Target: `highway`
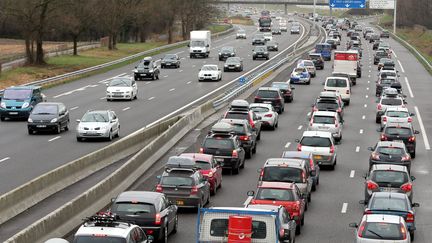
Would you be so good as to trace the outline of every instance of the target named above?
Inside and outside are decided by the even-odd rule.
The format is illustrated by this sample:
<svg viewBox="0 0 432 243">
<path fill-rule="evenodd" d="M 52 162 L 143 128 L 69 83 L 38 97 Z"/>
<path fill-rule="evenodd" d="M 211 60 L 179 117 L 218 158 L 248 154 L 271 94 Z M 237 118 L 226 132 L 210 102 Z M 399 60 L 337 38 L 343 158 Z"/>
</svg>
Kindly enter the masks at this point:
<svg viewBox="0 0 432 243">
<path fill-rule="evenodd" d="M 376 99 L 375 94 L 375 82 L 377 75 L 377 68 L 372 62 L 373 54 L 371 45 L 363 40 L 363 75 L 352 89 L 351 104 L 345 110 L 345 121 L 342 144 L 338 145 L 338 163 L 334 171 L 326 170 L 321 171 L 320 185 L 312 195 L 312 201 L 306 214 L 305 223 L 302 233 L 296 238 L 297 242 L 314 243 L 340 243 L 353 242 L 354 230 L 347 225 L 352 222 L 359 222 L 365 207 L 357 202 L 363 199 L 364 185 L 363 173 L 367 173 L 369 154 L 367 147 L 375 145 L 379 137 L 375 120 Z M 404 92 L 407 96 L 408 108 L 415 113 L 414 127 L 421 132 L 417 137 L 417 156 L 413 161 L 412 174 L 417 178 L 414 182 L 414 202 L 420 203 L 420 208 L 416 208 L 416 225 L 415 242 L 428 243 L 432 239 L 431 222 L 432 214 L 431 197 L 432 193 L 430 175 L 432 170 L 430 146 L 427 136 L 431 136 L 432 114 L 429 104 L 432 88 L 431 77 L 423 67 L 408 50 L 392 39 L 384 40 L 389 42 L 393 50 L 393 56 L 400 74 Z M 324 71 L 319 70 L 311 85 L 296 85 L 294 102 L 285 105 L 285 113 L 279 117 L 279 128 L 275 131 L 267 131 L 263 133 L 257 149 L 257 153 L 252 159 L 247 160 L 245 168 L 236 176 L 225 174 L 223 178 L 223 187 L 211 200 L 211 206 L 242 206 L 247 197 L 245 192 L 255 189 L 258 177 L 257 169 L 261 167 L 268 158 L 279 157 L 284 150 L 296 150 L 295 139 L 300 138 L 308 123 L 307 117 L 314 99 L 322 89 L 322 81 L 331 74 L 332 62 L 326 62 Z M 155 177 L 162 172 L 161 168 L 168 157 L 184 150 L 188 152 L 197 152 L 201 143 L 211 124 L 209 120 L 198 129 L 193 131 L 150 171 L 133 190 L 152 190 L 156 182 Z M 196 219 L 196 213 L 192 211 L 181 211 L 179 219 L 179 232 L 169 237 L 169 243 L 194 242 Z M 275 77 L 274 81 L 286 81 L 293 67 L 289 67 Z M 221 113 L 212 117 L 213 121 L 220 117 Z M 343 43 L 347 42 L 343 31 Z M 345 49 L 342 44 L 337 49 Z"/>
<path fill-rule="evenodd" d="M 187 47 L 170 51 L 169 53 L 177 53 L 181 58 L 181 69 L 161 69 L 160 80 L 154 80 L 138 81 L 138 100 L 107 102 L 105 98 L 105 83 L 111 78 L 117 76 L 132 76 L 135 64 L 128 65 L 105 73 L 85 78 L 66 84 L 45 90 L 43 90 L 49 101 L 64 102 L 70 110 L 70 131 L 59 134 L 47 134 L 27 135 L 26 121 L 8 121 L 0 123 L 0 131 L 2 135 L 0 139 L 0 195 L 42 174 L 73 160 L 107 145 L 110 142 L 98 141 L 78 143 L 75 138 L 76 119 L 80 119 L 87 110 L 108 109 L 114 110 L 119 117 L 121 126 L 121 137 L 129 134 L 185 105 L 224 84 L 236 78 L 265 61 L 261 60 L 252 61 L 252 53 L 251 40 L 256 30 L 255 26 L 245 26 L 248 36 L 246 40 L 235 40 L 235 33 L 213 40 L 210 58 L 204 59 L 190 59 Z M 223 73 L 223 80 L 219 82 L 198 82 L 197 74 L 203 64 L 217 64 L 223 69 L 223 62 L 218 61 L 217 57 L 218 49 L 226 45 L 234 46 L 237 50 L 237 55 L 244 58 L 244 72 L 240 73 L 236 72 Z M 285 49 L 301 36 L 299 35 L 284 34 L 275 38 L 280 44 L 279 50 Z M 153 57 L 155 59 L 161 58 L 164 53 Z M 271 57 L 277 54 L 273 52 Z"/>
</svg>

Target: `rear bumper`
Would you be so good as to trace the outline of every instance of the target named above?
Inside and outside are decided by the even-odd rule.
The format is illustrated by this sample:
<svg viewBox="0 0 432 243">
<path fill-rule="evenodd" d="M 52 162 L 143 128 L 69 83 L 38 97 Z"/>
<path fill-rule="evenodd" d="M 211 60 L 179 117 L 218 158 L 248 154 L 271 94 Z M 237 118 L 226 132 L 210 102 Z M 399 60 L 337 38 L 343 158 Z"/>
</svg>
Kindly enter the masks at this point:
<svg viewBox="0 0 432 243">
<path fill-rule="evenodd" d="M 14 109 L 2 109 L 4 108 L 0 109 L 0 115 L 1 117 L 14 118 L 28 118 L 31 112 L 31 109 L 18 109 L 20 110 Z"/>
<path fill-rule="evenodd" d="M 333 165 L 335 161 L 336 157 L 336 155 L 334 154 L 332 155 L 314 155 L 314 158 L 319 165 Z M 319 156 L 321 157 L 318 157 Z"/>
<path fill-rule="evenodd" d="M 180 196 L 171 196 L 166 194 L 167 198 L 175 204 L 180 208 L 194 208 L 198 207 L 200 202 L 200 198 L 193 196 L 188 197 Z"/>
</svg>

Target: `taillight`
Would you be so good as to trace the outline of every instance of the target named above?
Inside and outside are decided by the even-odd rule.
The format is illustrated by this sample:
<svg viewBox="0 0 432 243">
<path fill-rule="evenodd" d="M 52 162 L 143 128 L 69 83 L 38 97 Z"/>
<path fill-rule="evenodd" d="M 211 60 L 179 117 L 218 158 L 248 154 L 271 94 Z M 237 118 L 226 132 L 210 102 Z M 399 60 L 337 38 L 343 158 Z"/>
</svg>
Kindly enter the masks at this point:
<svg viewBox="0 0 432 243">
<path fill-rule="evenodd" d="M 412 118 L 410 116 L 408 119 L 409 124 L 410 123 L 412 122 Z"/>
<path fill-rule="evenodd" d="M 378 110 L 381 110 L 382 109 L 382 105 L 380 104 L 378 104 L 377 107 Z"/>
<path fill-rule="evenodd" d="M 341 113 L 343 111 L 341 110 L 343 109 L 339 108 L 337 110 L 338 113 Z"/>
<path fill-rule="evenodd" d="M 384 116 L 382 119 L 383 122 L 387 122 L 387 117 Z"/>
<path fill-rule="evenodd" d="M 409 212 L 406 217 L 406 222 L 409 223 L 413 223 L 414 221 L 414 214 L 410 212 Z"/>
<path fill-rule="evenodd" d="M 207 175 L 207 177 L 213 177 L 213 172 L 209 172 Z"/>
<path fill-rule="evenodd" d="M 330 153 L 333 154 L 335 150 L 335 147 L 332 145 L 330 148 Z"/>
<path fill-rule="evenodd" d="M 262 168 L 260 172 L 260 177 L 263 177 L 264 175 L 264 168 Z"/>
<path fill-rule="evenodd" d="M 408 183 L 403 184 L 400 188 L 402 191 L 406 192 L 410 192 L 412 189 L 412 184 L 408 182 Z"/>
<path fill-rule="evenodd" d="M 299 213 L 300 209 L 300 201 L 296 201 L 296 203 L 293 207 L 294 212 L 295 211 L 298 211 Z"/>
<path fill-rule="evenodd" d="M 232 153 L 232 157 L 234 158 L 238 158 L 238 154 L 237 150 L 233 150 Z"/>
<path fill-rule="evenodd" d="M 370 181 L 365 182 L 367 183 L 367 189 L 370 190 L 374 190 L 378 188 L 379 187 L 377 183 L 374 182 L 369 180 Z"/>
<path fill-rule="evenodd" d="M 272 117 L 274 115 L 270 114 L 266 114 L 265 117 Z"/>
<path fill-rule="evenodd" d="M 369 214 L 372 214 L 372 211 L 368 210 L 367 210 L 363 213 L 367 215 Z"/>
<path fill-rule="evenodd" d="M 202 147 L 199 149 L 199 153 L 204 153 L 204 149 Z"/>
<path fill-rule="evenodd" d="M 261 99 L 261 97 L 257 96 L 255 96 L 256 101 L 257 100 Z"/>
<path fill-rule="evenodd" d="M 318 111 L 318 109 L 315 105 L 313 108 L 313 111 Z"/>
<path fill-rule="evenodd" d="M 411 158 L 409 154 L 405 154 L 407 155 L 402 156 L 401 161 L 409 161 Z"/>
<path fill-rule="evenodd" d="M 381 134 L 380 139 L 382 141 L 386 141 L 387 140 L 387 136 L 385 134 Z"/>
<path fill-rule="evenodd" d="M 309 162 L 310 162 L 310 166 L 312 170 L 315 170 L 314 165 L 313 159 L 310 159 Z"/>
<path fill-rule="evenodd" d="M 415 142 L 416 139 L 415 136 L 410 136 L 408 140 L 410 142 Z"/>
<path fill-rule="evenodd" d="M 161 217 L 160 213 L 157 213 L 155 216 L 155 225 L 161 225 L 162 221 L 162 217 Z"/>
<path fill-rule="evenodd" d="M 302 151 L 302 145 L 300 144 L 297 145 L 297 150 L 300 151 Z"/>
<path fill-rule="evenodd" d="M 245 141 L 249 141 L 250 139 L 250 137 L 248 136 L 240 136 L 240 138 L 239 136 L 240 140 Z"/>
<path fill-rule="evenodd" d="M 157 192 L 162 193 L 163 192 L 163 188 L 162 188 L 161 184 L 157 184 L 155 190 Z"/>
<path fill-rule="evenodd" d="M 360 226 L 358 230 L 358 237 L 362 238 L 363 232 L 365 229 L 366 222 L 363 222 Z"/>
<path fill-rule="evenodd" d="M 405 228 L 403 224 L 401 222 L 400 224 L 400 228 L 402 236 L 402 238 L 404 241 L 407 237 L 407 233 Z"/>
<path fill-rule="evenodd" d="M 190 194 L 193 195 L 198 193 L 198 187 L 196 186 L 192 186 Z"/>
<path fill-rule="evenodd" d="M 373 160 L 380 160 L 380 157 L 378 153 L 374 152 L 372 152 L 371 156 Z"/>
</svg>

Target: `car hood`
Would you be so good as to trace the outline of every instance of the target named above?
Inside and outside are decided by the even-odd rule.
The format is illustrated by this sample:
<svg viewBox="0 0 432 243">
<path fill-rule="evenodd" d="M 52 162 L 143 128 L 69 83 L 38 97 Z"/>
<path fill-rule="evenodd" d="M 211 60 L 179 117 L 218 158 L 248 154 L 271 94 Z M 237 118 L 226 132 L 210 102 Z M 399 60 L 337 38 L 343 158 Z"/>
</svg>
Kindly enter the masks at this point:
<svg viewBox="0 0 432 243">
<path fill-rule="evenodd" d="M 106 122 L 80 122 L 78 127 L 80 128 L 84 128 L 85 127 L 90 129 L 99 128 L 103 128 L 109 125 L 109 123 L 108 122 L 104 123 Z"/>
<path fill-rule="evenodd" d="M 28 117 L 34 121 L 32 122 L 41 121 L 50 121 L 55 118 L 58 118 L 58 115 L 56 114 L 48 114 L 44 115 L 40 114 L 32 114 Z"/>
<path fill-rule="evenodd" d="M 107 87 L 107 92 L 122 92 L 131 91 L 132 89 L 132 87 L 123 87 L 109 86 L 111 87 Z"/>
</svg>

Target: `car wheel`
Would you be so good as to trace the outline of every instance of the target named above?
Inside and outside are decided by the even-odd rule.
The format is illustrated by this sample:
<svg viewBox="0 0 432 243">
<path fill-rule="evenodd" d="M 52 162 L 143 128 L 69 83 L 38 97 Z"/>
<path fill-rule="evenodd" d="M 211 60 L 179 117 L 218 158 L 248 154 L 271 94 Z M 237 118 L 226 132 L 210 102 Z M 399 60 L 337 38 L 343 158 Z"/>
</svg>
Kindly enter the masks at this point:
<svg viewBox="0 0 432 243">
<path fill-rule="evenodd" d="M 307 197 L 308 202 L 311 202 L 311 193 L 309 193 L 308 198 Z"/>
<path fill-rule="evenodd" d="M 159 80 L 159 74 L 157 74 L 156 77 L 157 80 Z"/>
<path fill-rule="evenodd" d="M 296 235 L 300 235 L 301 233 L 301 226 L 300 225 L 296 225 L 296 229 L 295 233 Z"/>
<path fill-rule="evenodd" d="M 77 141 L 80 142 L 82 141 L 82 138 L 80 137 L 76 137 Z"/>
<path fill-rule="evenodd" d="M 5 121 L 5 117 L 1 116 L 0 115 L 0 120 L 3 121 Z"/>
<path fill-rule="evenodd" d="M 258 134 L 257 139 L 258 140 L 262 139 L 261 138 L 261 130 Z"/>
<path fill-rule="evenodd" d="M 28 133 L 29 135 L 33 135 L 34 133 L 34 131 L 30 128 L 28 128 Z"/>
<path fill-rule="evenodd" d="M 255 142 L 254 147 L 252 150 L 253 154 L 255 154 L 257 150 L 257 145 Z"/>
<path fill-rule="evenodd" d="M 176 234 L 178 229 L 178 214 L 177 216 L 176 214 L 175 219 L 174 227 L 171 233 L 174 234 Z"/>
<path fill-rule="evenodd" d="M 254 58 L 253 56 L 253 60 L 256 60 L 255 56 Z"/>
<path fill-rule="evenodd" d="M 112 131 L 110 131 L 108 136 L 108 140 L 110 141 L 114 140 L 113 139 Z"/>
<path fill-rule="evenodd" d="M 376 116 L 376 123 L 380 124 L 381 122 L 381 117 Z"/>
<path fill-rule="evenodd" d="M 309 78 L 309 81 L 305 84 L 310 85 L 311 84 L 311 80 Z"/>
<path fill-rule="evenodd" d="M 331 170 L 334 170 L 336 166 L 337 162 L 336 158 L 335 161 L 333 165 L 331 165 Z"/>
<path fill-rule="evenodd" d="M 316 191 L 316 184 L 314 182 L 312 186 L 312 191 Z"/>
<path fill-rule="evenodd" d="M 248 159 L 252 158 L 252 149 L 249 149 L 246 154 L 246 158 Z M 243 164 L 241 168 L 245 167 L 244 166 Z"/>
<path fill-rule="evenodd" d="M 414 236 L 414 231 L 411 231 L 410 234 L 411 241 L 414 241 L 415 237 Z"/>
<path fill-rule="evenodd" d="M 153 74 L 151 80 L 155 80 L 155 74 Z"/>
<path fill-rule="evenodd" d="M 240 170 L 239 166 L 235 166 L 237 167 L 233 167 L 232 170 L 232 174 L 236 174 L 235 175 L 239 174 L 239 168 Z"/>
<path fill-rule="evenodd" d="M 168 241 L 168 228 L 167 224 L 164 228 L 163 234 L 160 240 L 161 243 L 167 243 Z"/>
<path fill-rule="evenodd" d="M 116 132 L 116 137 L 119 138 L 120 136 L 120 128 L 119 126 L 117 133 Z"/>
<path fill-rule="evenodd" d="M 213 189 L 210 194 L 211 195 L 213 196 L 216 195 L 217 190 L 217 186 L 215 184 L 213 188 Z"/>
<path fill-rule="evenodd" d="M 69 126 L 68 128 L 69 124 L 69 120 L 66 124 L 66 126 L 64 128 L 65 131 L 69 131 Z"/>
<path fill-rule="evenodd" d="M 416 156 L 416 152 L 414 151 L 410 153 L 411 157 L 411 158 L 415 158 Z"/>
<path fill-rule="evenodd" d="M 56 128 L 56 134 L 60 134 L 61 132 L 61 126 L 59 123 Z"/>
</svg>

